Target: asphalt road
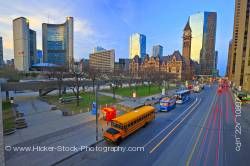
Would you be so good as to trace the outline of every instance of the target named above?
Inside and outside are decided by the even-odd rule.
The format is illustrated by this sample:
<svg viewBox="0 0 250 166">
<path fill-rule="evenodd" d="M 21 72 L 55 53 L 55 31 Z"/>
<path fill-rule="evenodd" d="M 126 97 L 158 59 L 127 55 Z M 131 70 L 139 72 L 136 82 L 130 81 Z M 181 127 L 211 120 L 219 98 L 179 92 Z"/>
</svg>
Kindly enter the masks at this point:
<svg viewBox="0 0 250 166">
<path fill-rule="evenodd" d="M 178 105 L 175 109 L 167 113 L 163 112 L 158 113 L 155 120 L 126 139 L 117 147 L 104 141 L 96 145 L 99 149 L 83 149 L 83 151 L 62 162 L 57 164 L 61 166 L 83 166 L 114 165 L 125 166 L 142 165 L 191 165 L 248 165 L 250 151 L 248 143 L 249 134 L 248 127 L 244 126 L 248 124 L 240 118 L 236 118 L 234 100 L 229 90 L 225 89 L 221 94 L 217 94 L 217 85 L 210 87 L 206 87 L 201 93 L 193 94 L 191 100 L 182 105 Z M 120 152 L 102 152 L 108 149 L 119 148 Z M 239 135 L 237 124 L 245 129 Z M 139 151 L 128 151 L 132 148 L 139 147 Z M 239 141 L 241 144 L 239 151 L 235 149 L 239 147 Z M 126 148 L 125 152 L 121 152 L 122 148 Z M 235 145 L 237 140 L 238 146 Z M 101 152 L 99 150 L 103 148 Z"/>
</svg>

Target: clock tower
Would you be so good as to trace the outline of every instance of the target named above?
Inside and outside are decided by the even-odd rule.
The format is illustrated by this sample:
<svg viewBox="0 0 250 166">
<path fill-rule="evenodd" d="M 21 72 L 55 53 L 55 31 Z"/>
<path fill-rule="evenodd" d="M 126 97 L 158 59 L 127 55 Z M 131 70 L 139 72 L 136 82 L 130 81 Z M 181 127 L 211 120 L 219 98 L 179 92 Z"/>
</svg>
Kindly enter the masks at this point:
<svg viewBox="0 0 250 166">
<path fill-rule="evenodd" d="M 185 62 L 186 75 L 186 79 L 188 80 L 192 79 L 191 61 L 191 47 L 192 31 L 189 23 L 189 19 L 184 29 L 183 36 L 183 43 L 182 54 L 184 58 Z"/>
<path fill-rule="evenodd" d="M 186 60 L 190 60 L 191 52 L 191 45 L 192 33 L 191 28 L 189 24 L 189 21 L 188 21 L 184 29 L 183 38 L 183 47 L 182 54 L 185 58 Z"/>
</svg>

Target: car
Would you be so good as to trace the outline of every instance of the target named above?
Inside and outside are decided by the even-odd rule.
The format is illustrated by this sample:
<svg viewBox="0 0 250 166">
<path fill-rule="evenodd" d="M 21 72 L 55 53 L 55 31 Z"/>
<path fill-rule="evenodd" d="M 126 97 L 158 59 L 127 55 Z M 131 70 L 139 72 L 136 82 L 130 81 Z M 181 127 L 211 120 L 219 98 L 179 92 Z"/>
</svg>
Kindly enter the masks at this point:
<svg viewBox="0 0 250 166">
<path fill-rule="evenodd" d="M 199 93 L 201 91 L 201 87 L 199 85 L 195 85 L 197 86 L 194 86 L 193 90 L 195 93 Z"/>
<path fill-rule="evenodd" d="M 220 93 L 218 94 L 222 93 L 222 87 L 220 85 L 217 90 L 217 93 Z"/>
</svg>

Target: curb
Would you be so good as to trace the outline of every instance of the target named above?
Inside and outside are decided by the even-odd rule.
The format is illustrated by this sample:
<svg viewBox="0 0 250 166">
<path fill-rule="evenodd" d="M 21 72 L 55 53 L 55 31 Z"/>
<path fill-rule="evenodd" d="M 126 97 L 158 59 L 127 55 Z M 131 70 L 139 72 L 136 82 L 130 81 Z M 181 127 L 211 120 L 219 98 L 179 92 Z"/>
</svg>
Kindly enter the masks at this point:
<svg viewBox="0 0 250 166">
<path fill-rule="evenodd" d="M 74 153 L 56 162 L 50 165 L 52 166 L 56 166 L 56 165 L 61 163 L 66 160 L 84 151 L 78 151 Z M 99 143 L 105 140 L 103 139 L 100 140 L 89 145 L 89 147 L 93 147 Z"/>
</svg>

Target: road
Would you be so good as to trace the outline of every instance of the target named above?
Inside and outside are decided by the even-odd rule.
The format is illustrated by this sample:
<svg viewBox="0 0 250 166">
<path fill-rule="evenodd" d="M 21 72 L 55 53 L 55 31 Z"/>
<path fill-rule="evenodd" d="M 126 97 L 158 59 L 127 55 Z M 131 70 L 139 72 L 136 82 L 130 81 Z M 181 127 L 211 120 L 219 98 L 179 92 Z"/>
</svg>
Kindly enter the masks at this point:
<svg viewBox="0 0 250 166">
<path fill-rule="evenodd" d="M 234 100 L 229 89 L 224 89 L 221 94 L 217 94 L 217 86 L 214 85 L 210 87 L 205 87 L 205 90 L 198 94 L 192 94 L 192 97 L 190 101 L 182 105 L 178 105 L 175 109 L 167 113 L 158 113 L 155 120 L 126 139 L 118 146 L 121 148 L 142 147 L 144 151 L 138 150 L 140 151 L 110 152 L 100 152 L 96 150 L 92 151 L 88 149 L 81 152 L 55 165 L 62 166 L 78 166 L 86 165 L 90 166 L 105 165 L 120 165 L 118 166 L 129 165 L 187 165 L 249 165 L 246 163 L 250 160 L 248 156 L 250 150 L 247 145 L 248 137 L 245 135 L 250 135 L 248 130 L 244 130 L 244 134 L 239 135 L 235 135 L 235 126 L 237 123 L 235 120 Z M 235 137 L 241 137 L 242 146 L 239 152 L 236 150 Z M 97 147 L 110 148 L 116 147 L 104 141 L 96 145 Z"/>
</svg>

